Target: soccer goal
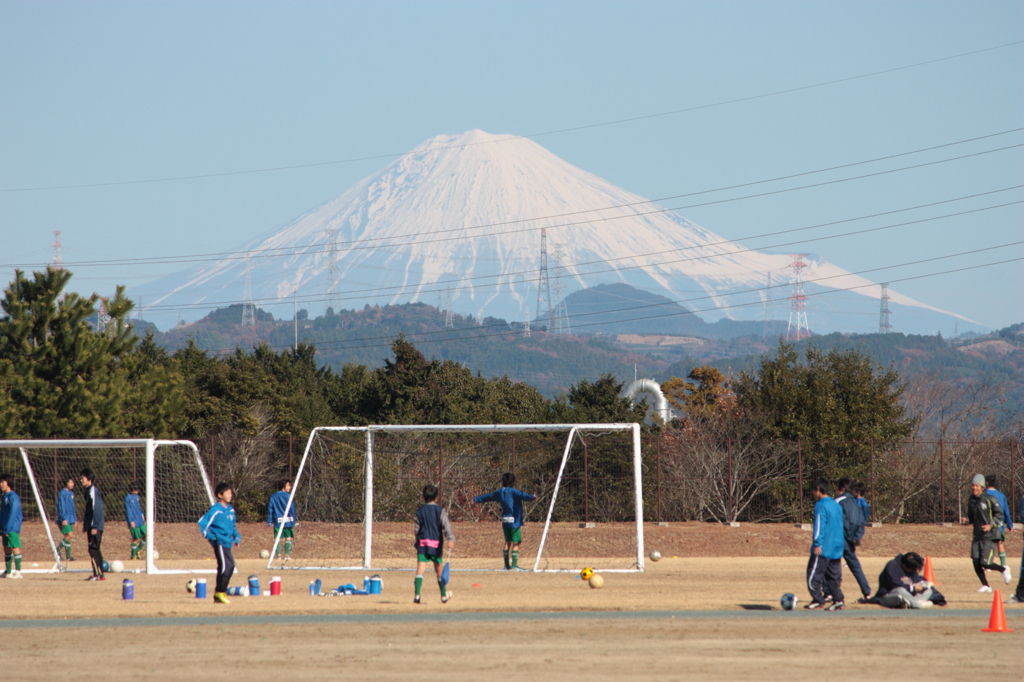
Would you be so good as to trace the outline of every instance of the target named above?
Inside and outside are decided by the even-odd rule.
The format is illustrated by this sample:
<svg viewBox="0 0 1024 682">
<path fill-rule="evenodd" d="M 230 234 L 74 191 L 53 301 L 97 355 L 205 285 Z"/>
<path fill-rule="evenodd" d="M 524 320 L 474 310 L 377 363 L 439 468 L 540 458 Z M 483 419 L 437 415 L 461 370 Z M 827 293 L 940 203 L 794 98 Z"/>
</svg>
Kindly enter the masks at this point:
<svg viewBox="0 0 1024 682">
<path fill-rule="evenodd" d="M 106 562 L 121 560 L 128 572 L 163 573 L 211 572 L 207 569 L 192 570 L 183 548 L 196 543 L 199 538 L 196 522 L 214 502 L 211 486 L 197 448 L 192 442 L 148 439 L 117 440 L 0 440 L 0 470 L 15 477 L 14 489 L 21 499 L 24 520 L 22 535 L 25 572 L 59 572 L 91 569 L 86 539 L 81 532 L 85 498 L 78 481 L 83 468 L 92 468 L 103 501 L 105 526 L 102 549 Z M 147 531 L 144 560 L 130 561 L 131 537 L 125 519 L 125 498 L 134 482 L 139 483 Z M 63 537 L 57 525 L 57 497 L 69 479 L 75 482 L 73 490 L 77 521 L 72 538 L 74 561 L 68 561 L 65 553 L 58 550 Z"/>
<path fill-rule="evenodd" d="M 501 513 L 498 503 L 475 504 L 473 498 L 500 488 L 503 472 L 516 474 L 516 488 L 536 498 L 524 503 L 524 523 L 518 567 L 531 571 L 577 571 L 586 566 L 605 571 L 644 571 L 642 469 L 639 424 L 620 424 L 426 425 L 377 425 L 361 427 L 318 427 L 310 434 L 289 496 L 297 517 L 292 554 L 281 554 L 283 528 L 267 535 L 268 569 L 363 570 L 409 569 L 415 566 L 412 522 L 425 484 L 439 487 L 438 503 L 446 509 L 455 529 L 456 544 L 448 559 L 453 570 L 504 570 Z"/>
</svg>

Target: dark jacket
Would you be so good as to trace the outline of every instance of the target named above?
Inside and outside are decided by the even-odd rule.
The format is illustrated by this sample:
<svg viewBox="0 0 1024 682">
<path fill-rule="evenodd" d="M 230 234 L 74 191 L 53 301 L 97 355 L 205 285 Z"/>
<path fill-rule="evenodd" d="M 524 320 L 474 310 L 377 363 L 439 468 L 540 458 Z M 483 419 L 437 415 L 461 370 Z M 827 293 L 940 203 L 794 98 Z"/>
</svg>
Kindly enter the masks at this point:
<svg viewBox="0 0 1024 682">
<path fill-rule="evenodd" d="M 912 585 L 925 581 L 919 573 L 908 574 L 903 568 L 902 561 L 903 554 L 900 554 L 886 564 L 878 579 L 879 586 L 874 598 L 876 600 L 898 587 L 903 587 L 913 594 Z M 943 595 L 933 588 L 930 600 L 937 605 L 945 605 L 946 601 Z"/>
<path fill-rule="evenodd" d="M 443 540 L 446 539 L 450 542 L 454 542 L 455 537 L 446 510 L 434 503 L 426 503 L 417 510 L 415 518 L 415 546 L 418 554 L 426 556 L 442 556 L 444 551 Z"/>
<path fill-rule="evenodd" d="M 845 492 L 836 498 L 843 512 L 844 534 L 845 541 L 855 546 L 859 545 L 864 534 L 865 526 L 865 520 L 862 509 L 852 494 Z"/>
<path fill-rule="evenodd" d="M 85 492 L 85 507 L 83 517 L 83 530 L 88 535 L 93 528 L 101 533 L 104 529 L 104 514 L 102 497 L 98 488 L 96 485 L 91 485 Z"/>
<path fill-rule="evenodd" d="M 984 491 L 980 496 L 970 496 L 967 508 L 967 519 L 973 526 L 973 541 L 988 540 L 997 541 L 1000 536 L 1000 527 L 1003 521 L 1003 512 L 997 499 Z M 982 529 L 982 525 L 990 525 L 990 530 L 986 532 Z"/>
</svg>

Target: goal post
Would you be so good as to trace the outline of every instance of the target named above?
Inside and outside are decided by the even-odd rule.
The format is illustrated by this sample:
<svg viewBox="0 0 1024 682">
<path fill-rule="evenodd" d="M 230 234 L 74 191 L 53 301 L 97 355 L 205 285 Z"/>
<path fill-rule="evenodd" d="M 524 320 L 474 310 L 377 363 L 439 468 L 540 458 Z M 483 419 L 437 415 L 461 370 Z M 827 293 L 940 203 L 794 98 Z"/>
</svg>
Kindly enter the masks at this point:
<svg viewBox="0 0 1024 682">
<path fill-rule="evenodd" d="M 211 572 L 207 569 L 192 569 L 180 566 L 170 551 L 159 560 L 159 547 L 173 535 L 197 535 L 195 522 L 214 502 L 213 492 L 198 449 L 192 441 L 148 439 L 67 439 L 63 440 L 0 440 L 0 470 L 10 473 L 20 484 L 16 490 L 21 498 L 25 525 L 23 529 L 24 561 L 41 564 L 43 552 L 54 561 L 49 568 L 28 569 L 24 572 L 89 571 L 87 551 L 82 540 L 78 541 L 76 562 L 69 562 L 58 546 L 60 535 L 51 524 L 61 520 L 54 517 L 58 495 L 68 479 L 78 481 L 80 471 L 87 467 L 93 469 L 103 501 L 105 526 L 103 549 L 105 561 L 128 560 L 128 532 L 124 517 L 124 500 L 134 481 L 139 483 L 143 498 L 146 532 L 144 561 L 126 563 L 126 572 L 163 573 Z M 81 524 L 84 508 L 80 491 L 75 487 L 77 524 Z"/>
<path fill-rule="evenodd" d="M 472 498 L 497 489 L 504 471 L 516 472 L 518 488 L 537 497 L 524 508 L 529 530 L 523 534 L 521 567 L 535 572 L 576 571 L 586 565 L 606 571 L 644 571 L 644 539 L 640 425 L 633 423 L 599 424 L 388 425 L 317 427 L 309 434 L 287 502 L 296 509 L 297 524 L 294 556 L 281 557 L 283 526 L 267 537 L 271 548 L 266 568 L 321 570 L 378 570 L 410 568 L 412 557 L 411 522 L 424 484 L 431 483 L 441 488 L 440 500 L 456 527 L 456 547 L 452 562 L 452 570 L 503 570 L 501 554 L 502 528 L 497 504 L 473 505 Z M 613 530 L 617 537 L 611 548 L 602 548 L 596 538 Z"/>
</svg>

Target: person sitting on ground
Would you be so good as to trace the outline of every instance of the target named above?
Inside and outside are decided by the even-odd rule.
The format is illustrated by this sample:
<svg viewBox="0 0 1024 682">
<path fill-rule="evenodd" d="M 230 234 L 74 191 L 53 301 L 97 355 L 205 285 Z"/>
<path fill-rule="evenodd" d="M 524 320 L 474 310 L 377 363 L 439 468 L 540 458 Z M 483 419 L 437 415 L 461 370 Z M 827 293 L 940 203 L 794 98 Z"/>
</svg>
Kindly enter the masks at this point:
<svg viewBox="0 0 1024 682">
<path fill-rule="evenodd" d="M 935 605 L 945 606 L 946 602 L 944 596 L 935 589 L 933 585 L 924 579 L 919 572 L 924 565 L 922 557 L 916 551 L 898 555 L 888 562 L 879 576 L 879 587 L 872 601 L 888 608 L 911 609 L 929 608 Z"/>
</svg>

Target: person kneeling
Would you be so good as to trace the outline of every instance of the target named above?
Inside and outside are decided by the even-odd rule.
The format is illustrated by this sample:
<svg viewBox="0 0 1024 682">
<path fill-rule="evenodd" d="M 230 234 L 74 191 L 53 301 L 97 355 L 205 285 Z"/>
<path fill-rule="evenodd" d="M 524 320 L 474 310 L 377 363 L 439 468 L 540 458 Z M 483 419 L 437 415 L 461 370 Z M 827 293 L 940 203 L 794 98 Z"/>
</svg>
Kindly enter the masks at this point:
<svg viewBox="0 0 1024 682">
<path fill-rule="evenodd" d="M 898 555 L 888 562 L 879 576 L 879 587 L 873 601 L 888 608 L 907 608 L 916 609 L 929 608 L 935 605 L 945 605 L 946 601 L 941 593 L 934 589 L 933 585 L 924 579 L 919 573 L 924 564 L 922 557 L 916 551 Z"/>
</svg>

